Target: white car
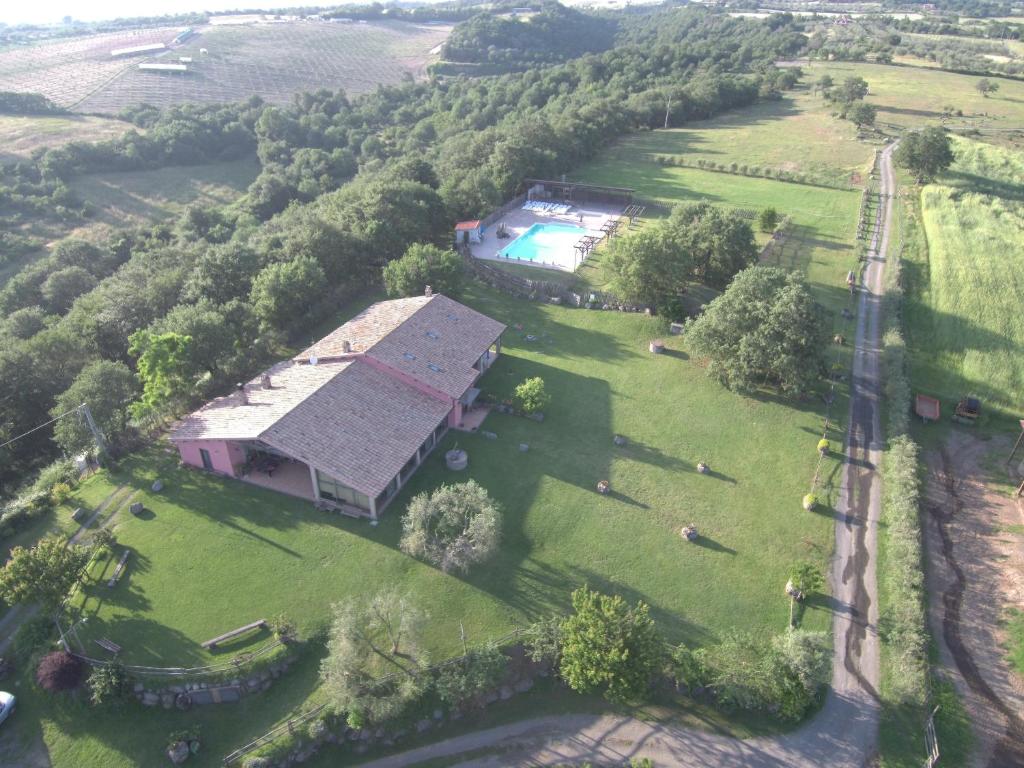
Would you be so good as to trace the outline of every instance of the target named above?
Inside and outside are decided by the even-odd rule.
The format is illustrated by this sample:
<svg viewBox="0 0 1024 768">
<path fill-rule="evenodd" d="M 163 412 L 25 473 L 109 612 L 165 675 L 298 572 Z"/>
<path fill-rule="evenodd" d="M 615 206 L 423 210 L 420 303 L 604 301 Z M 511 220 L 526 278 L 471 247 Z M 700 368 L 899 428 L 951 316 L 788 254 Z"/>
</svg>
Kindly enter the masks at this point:
<svg viewBox="0 0 1024 768">
<path fill-rule="evenodd" d="M 14 695 L 9 693 L 0 691 L 0 723 L 3 723 L 11 714 L 14 711 L 16 703 L 16 699 Z"/>
</svg>

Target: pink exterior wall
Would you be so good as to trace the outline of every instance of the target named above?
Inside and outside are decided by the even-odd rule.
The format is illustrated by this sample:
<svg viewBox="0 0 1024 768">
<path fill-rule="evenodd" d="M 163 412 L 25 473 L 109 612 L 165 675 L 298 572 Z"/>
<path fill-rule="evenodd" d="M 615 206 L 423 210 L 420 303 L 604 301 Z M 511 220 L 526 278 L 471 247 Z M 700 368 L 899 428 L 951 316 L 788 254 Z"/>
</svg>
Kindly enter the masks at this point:
<svg viewBox="0 0 1024 768">
<path fill-rule="evenodd" d="M 182 461 L 187 464 L 201 468 L 204 466 L 199 449 L 204 449 L 209 452 L 214 471 L 232 476 L 237 476 L 237 468 L 244 464 L 245 458 L 244 450 L 235 443 L 226 441 L 206 440 L 176 441 Z"/>
<path fill-rule="evenodd" d="M 456 427 L 460 426 L 462 419 L 463 407 L 461 402 L 456 401 L 453 408 L 449 414 L 448 419 L 448 427 Z"/>
</svg>

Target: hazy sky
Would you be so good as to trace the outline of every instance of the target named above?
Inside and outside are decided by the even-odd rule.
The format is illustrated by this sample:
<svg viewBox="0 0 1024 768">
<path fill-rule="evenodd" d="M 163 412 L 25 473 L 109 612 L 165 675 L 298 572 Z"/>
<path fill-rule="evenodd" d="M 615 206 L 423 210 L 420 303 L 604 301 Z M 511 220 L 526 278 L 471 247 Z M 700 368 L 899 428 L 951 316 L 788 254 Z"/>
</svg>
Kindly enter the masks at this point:
<svg viewBox="0 0 1024 768">
<path fill-rule="evenodd" d="M 287 7 L 289 0 L 193 0 L 91 0 L 87 2 L 80 0 L 38 0 L 23 2 L 16 0 L 4 0 L 0 5 L 0 21 L 8 24 L 27 23 L 47 23 L 58 22 L 66 15 L 85 21 L 104 20 L 120 17 L 162 15 L 200 10 L 213 11 L 225 11 L 248 7 Z M 295 6 L 302 6 L 302 2 L 295 2 Z M 306 5 L 317 4 L 315 0 Z M 323 5 L 331 4 L 326 0 Z"/>
</svg>

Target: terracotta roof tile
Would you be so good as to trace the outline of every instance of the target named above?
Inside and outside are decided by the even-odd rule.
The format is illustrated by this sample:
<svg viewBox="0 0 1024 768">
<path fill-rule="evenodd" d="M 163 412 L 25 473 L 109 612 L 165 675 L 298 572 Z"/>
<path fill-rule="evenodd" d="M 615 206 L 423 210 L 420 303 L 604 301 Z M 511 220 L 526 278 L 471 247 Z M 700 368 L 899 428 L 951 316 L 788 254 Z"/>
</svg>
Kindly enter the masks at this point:
<svg viewBox="0 0 1024 768">
<path fill-rule="evenodd" d="M 372 497 L 379 495 L 433 431 L 448 416 L 449 406 L 436 398 L 421 392 L 364 361 L 357 360 L 307 398 L 301 407 L 292 410 L 263 434 L 262 439 L 273 447 L 314 466 L 338 480 Z"/>
</svg>

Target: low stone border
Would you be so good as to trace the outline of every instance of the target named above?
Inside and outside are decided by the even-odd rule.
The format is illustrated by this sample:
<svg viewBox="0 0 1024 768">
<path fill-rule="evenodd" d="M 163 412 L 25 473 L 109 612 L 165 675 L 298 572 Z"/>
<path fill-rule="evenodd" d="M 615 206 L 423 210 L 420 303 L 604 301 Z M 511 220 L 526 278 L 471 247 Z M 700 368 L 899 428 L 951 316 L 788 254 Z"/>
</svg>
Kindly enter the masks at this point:
<svg viewBox="0 0 1024 768">
<path fill-rule="evenodd" d="M 203 705 L 238 702 L 244 696 L 265 691 L 270 688 L 274 680 L 284 674 L 298 657 L 288 656 L 258 672 L 226 682 L 204 682 L 182 683 L 156 688 L 141 682 L 135 682 L 133 692 L 138 701 L 145 706 L 150 707 L 161 706 L 168 710 L 176 707 L 183 710 L 195 705 Z"/>
</svg>

